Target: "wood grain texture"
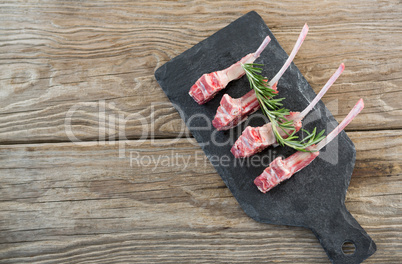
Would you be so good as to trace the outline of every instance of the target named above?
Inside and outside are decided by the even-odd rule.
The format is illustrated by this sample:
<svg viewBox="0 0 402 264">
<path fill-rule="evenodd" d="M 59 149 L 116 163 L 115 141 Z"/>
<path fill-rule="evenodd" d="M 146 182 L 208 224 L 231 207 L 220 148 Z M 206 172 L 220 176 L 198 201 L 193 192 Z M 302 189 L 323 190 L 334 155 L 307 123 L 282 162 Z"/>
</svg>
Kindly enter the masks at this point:
<svg viewBox="0 0 402 264">
<path fill-rule="evenodd" d="M 5 263 L 122 263 L 126 262 L 145 263 L 155 262 L 162 263 L 264 263 L 329 263 L 326 255 L 311 231 L 301 228 L 260 224 L 246 216 L 193 139 L 181 139 L 173 144 L 168 138 L 154 141 L 146 141 L 137 147 L 131 146 L 126 149 L 126 158 L 119 158 L 119 147 L 95 142 L 75 143 L 9 145 L 0 147 L 0 259 Z M 378 251 L 364 263 L 396 263 L 402 258 L 401 201 L 402 131 L 383 131 L 379 132 L 348 132 L 357 149 L 357 161 L 347 196 L 346 206 L 377 244 Z M 170 162 L 162 165 L 156 161 L 166 156 Z"/>
<path fill-rule="evenodd" d="M 290 52 L 302 26 L 306 21 L 310 27 L 309 34 L 294 61 L 316 92 L 321 88 L 341 62 L 345 62 L 346 70 L 322 100 L 337 119 L 341 121 L 360 96 L 365 100 L 365 109 L 348 128 L 348 133 L 357 148 L 357 162 L 347 194 L 346 206 L 377 244 L 377 252 L 364 263 L 400 263 L 402 256 L 401 169 L 402 165 L 401 52 L 402 6 L 398 0 L 384 1 L 365 0 L 349 1 L 220 1 L 198 0 L 170 1 L 1 1 L 0 6 L 0 263 L 278 263 L 330 263 L 318 241 L 310 231 L 302 228 L 258 224 L 246 216 L 194 140 L 155 80 L 154 73 L 157 68 L 249 11 L 255 10 L 259 13 L 285 50 Z M 70 140 L 83 140 L 78 145 Z"/>
<path fill-rule="evenodd" d="M 290 51 L 303 24 L 308 21 L 310 28 L 309 35 L 294 62 L 317 92 L 342 61 L 347 69 L 323 100 L 338 120 L 342 119 L 358 98 L 364 97 L 367 109 L 347 128 L 351 130 L 402 129 L 401 95 L 401 50 L 402 7 L 398 1 L 331 1 L 298 3 L 288 0 L 274 3 L 270 1 L 236 1 L 236 5 L 229 1 L 133 1 L 76 3 L 68 1 L 1 2 L 0 9 L 0 141 L 4 144 L 31 142 L 62 142 L 71 140 L 66 131 L 66 116 L 72 107 L 78 108 L 72 113 L 71 130 L 79 140 L 135 139 L 152 130 L 156 138 L 174 137 L 188 132 L 153 77 L 154 71 L 161 65 L 251 10 L 258 11 L 286 51 Z"/>
</svg>

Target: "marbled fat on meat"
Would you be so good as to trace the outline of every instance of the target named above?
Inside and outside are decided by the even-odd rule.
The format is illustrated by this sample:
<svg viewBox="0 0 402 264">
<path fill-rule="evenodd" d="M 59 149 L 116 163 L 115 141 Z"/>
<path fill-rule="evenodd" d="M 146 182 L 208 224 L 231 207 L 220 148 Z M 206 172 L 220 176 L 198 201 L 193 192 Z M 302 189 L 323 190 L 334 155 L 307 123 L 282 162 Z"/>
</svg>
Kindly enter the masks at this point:
<svg viewBox="0 0 402 264">
<path fill-rule="evenodd" d="M 254 127 L 248 126 L 243 132 L 241 136 L 237 139 L 235 143 L 231 149 L 232 154 L 237 158 L 244 157 L 249 157 L 278 142 L 277 141 L 273 131 L 271 123 L 268 123 L 263 126 L 259 127 Z M 288 120 L 292 120 L 294 121 L 293 125 L 296 130 L 296 132 L 299 131 L 302 125 L 301 121 L 296 119 L 298 116 L 299 112 L 290 112 L 289 116 L 285 116 Z M 286 130 L 287 134 L 281 129 L 278 130 L 279 134 L 284 138 L 288 137 L 288 133 L 293 132 L 290 130 Z"/>
<path fill-rule="evenodd" d="M 237 99 L 235 99 L 226 94 L 222 98 L 216 114 L 212 122 L 213 126 L 218 130 L 226 130 L 231 128 L 246 120 L 248 116 L 256 111 L 260 108 L 259 102 L 255 94 L 254 90 L 252 90 L 242 97 Z M 272 89 L 276 90 L 276 86 L 272 87 Z M 238 111 L 230 111 L 235 108 Z"/>
<path fill-rule="evenodd" d="M 265 169 L 263 173 L 254 180 L 254 182 L 257 187 L 261 192 L 265 193 L 267 192 L 276 186 L 281 182 L 288 179 L 295 173 L 303 168 L 307 166 L 319 155 L 319 151 L 311 152 L 303 152 L 299 151 L 284 160 L 280 157 L 276 158 L 270 165 L 269 167 Z"/>
<path fill-rule="evenodd" d="M 307 166 L 319 155 L 319 151 L 336 137 L 361 111 L 364 107 L 363 99 L 360 99 L 357 103 L 341 123 L 319 143 L 311 146 L 306 149 L 311 152 L 298 151 L 284 160 L 280 157 L 276 158 L 264 172 L 255 179 L 254 183 L 261 192 L 265 193 L 273 188 L 281 182 L 289 178 L 293 175 Z"/>
<path fill-rule="evenodd" d="M 237 140 L 231 150 L 231 151 L 236 158 L 243 157 L 248 157 L 253 155 L 261 151 L 265 148 L 273 144 L 277 144 L 276 139 L 274 133 L 272 129 L 272 124 L 268 123 L 261 127 L 247 127 L 240 137 Z M 293 125 L 296 132 L 300 130 L 302 126 L 302 120 L 315 106 L 332 85 L 342 73 L 345 67 L 343 63 L 342 63 L 337 70 L 328 81 L 324 86 L 319 93 L 301 113 L 297 112 L 292 112 L 287 116 L 285 118 L 290 121 L 293 121 Z M 291 130 L 287 130 L 286 133 L 281 129 L 278 128 L 278 131 L 282 138 L 288 138 L 288 133 L 292 132 Z M 265 135 L 265 142 L 260 138 L 263 138 L 262 135 Z M 269 133 L 269 136 L 264 134 Z"/>
<path fill-rule="evenodd" d="M 253 105 L 253 109 L 244 110 L 236 116 L 228 117 L 224 117 L 220 116 L 225 112 L 218 109 L 217 113 L 213 123 L 215 123 L 214 127 L 218 130 L 225 130 L 231 128 L 235 126 L 239 123 L 247 118 L 247 116 L 258 110 L 260 106 L 258 100 L 254 94 L 254 98 L 248 94 L 247 94 L 239 99 L 243 102 L 246 102 L 248 100 L 253 100 L 249 103 Z M 267 82 L 267 86 L 275 90 L 276 90 L 277 84 L 279 80 L 290 65 L 296 55 L 302 44 L 308 32 L 309 27 L 305 24 L 296 42 L 295 46 L 294 46 L 290 55 L 287 59 L 284 64 L 278 72 L 271 81 L 264 80 Z M 227 123 L 221 122 L 215 119 L 230 120 Z M 230 121 L 231 120 L 239 120 L 238 122 L 234 122 Z"/>
<path fill-rule="evenodd" d="M 232 81 L 241 78 L 245 73 L 241 64 L 252 63 L 258 58 L 260 54 L 265 48 L 271 40 L 268 35 L 255 53 L 251 53 L 247 55 L 240 60 L 229 67 L 223 70 L 210 73 L 204 74 L 200 77 L 190 89 L 189 94 L 198 104 L 203 104 L 207 102 L 213 98 L 218 92 L 226 87 L 230 81 Z"/>
</svg>

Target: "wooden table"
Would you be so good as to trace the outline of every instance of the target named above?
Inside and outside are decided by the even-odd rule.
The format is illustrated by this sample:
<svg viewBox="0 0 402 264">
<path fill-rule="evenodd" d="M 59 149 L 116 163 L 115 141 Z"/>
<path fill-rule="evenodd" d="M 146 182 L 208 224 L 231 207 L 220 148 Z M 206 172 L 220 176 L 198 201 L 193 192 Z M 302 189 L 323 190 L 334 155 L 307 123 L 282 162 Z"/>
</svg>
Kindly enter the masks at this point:
<svg viewBox="0 0 402 264">
<path fill-rule="evenodd" d="M 90 2 L 51 1 L 1 2 L 0 10 L 0 263 L 186 263 L 190 262 L 213 263 L 329 263 L 326 254 L 310 229 L 260 224 L 247 217 L 205 157 L 155 80 L 154 73 L 158 67 L 249 11 L 257 10 L 286 51 L 290 52 L 303 24 L 308 21 L 310 32 L 294 62 L 317 93 L 341 61 L 345 63 L 346 70 L 323 100 L 339 122 L 360 97 L 364 97 L 366 108 L 347 129 L 347 133 L 357 147 L 357 162 L 347 194 L 346 206 L 377 244 L 378 251 L 364 263 L 399 263 L 402 258 L 401 168 L 402 164 L 402 98 L 401 51 L 402 6 L 399 1 L 288 1 L 148 1 Z"/>
</svg>

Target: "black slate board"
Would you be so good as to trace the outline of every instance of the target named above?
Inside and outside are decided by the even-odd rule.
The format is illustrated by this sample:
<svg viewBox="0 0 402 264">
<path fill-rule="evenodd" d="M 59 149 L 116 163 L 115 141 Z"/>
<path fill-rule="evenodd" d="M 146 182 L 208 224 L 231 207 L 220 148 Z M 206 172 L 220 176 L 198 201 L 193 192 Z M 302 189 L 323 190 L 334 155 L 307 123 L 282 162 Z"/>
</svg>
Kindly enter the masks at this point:
<svg viewBox="0 0 402 264">
<path fill-rule="evenodd" d="M 212 100 L 204 105 L 198 105 L 188 94 L 189 89 L 202 74 L 226 68 L 247 54 L 254 51 L 268 34 L 272 40 L 256 63 L 264 63 L 264 76 L 272 78 L 288 57 L 262 19 L 256 12 L 250 12 L 157 69 L 155 73 L 156 79 L 183 119 L 211 162 L 243 209 L 254 220 L 265 223 L 307 227 L 311 229 L 317 237 L 333 263 L 360 263 L 375 252 L 376 245 L 345 207 L 344 200 L 354 166 L 355 158 L 355 147 L 344 131 L 323 150 L 319 157 L 304 169 L 266 194 L 261 193 L 252 182 L 268 165 L 276 157 L 280 155 L 287 157 L 292 154 L 294 150 L 284 147 L 270 148 L 248 159 L 235 159 L 230 152 L 231 147 L 246 125 L 259 126 L 267 122 L 259 111 L 252 115 L 248 121 L 229 131 L 216 131 L 211 124 L 222 96 L 226 92 L 234 98 L 242 96 L 250 90 L 246 77 L 232 82 Z M 286 97 L 285 107 L 297 111 L 303 110 L 316 95 L 296 66 L 292 64 L 278 83 L 279 97 Z M 319 102 L 315 108 L 303 122 L 304 128 L 311 130 L 315 125 L 319 130 L 331 131 L 338 124 L 323 103 Z M 345 255 L 341 248 L 345 241 L 353 242 L 356 248 L 353 255 Z M 220 164 L 217 160 L 222 158 L 226 161 Z"/>
</svg>

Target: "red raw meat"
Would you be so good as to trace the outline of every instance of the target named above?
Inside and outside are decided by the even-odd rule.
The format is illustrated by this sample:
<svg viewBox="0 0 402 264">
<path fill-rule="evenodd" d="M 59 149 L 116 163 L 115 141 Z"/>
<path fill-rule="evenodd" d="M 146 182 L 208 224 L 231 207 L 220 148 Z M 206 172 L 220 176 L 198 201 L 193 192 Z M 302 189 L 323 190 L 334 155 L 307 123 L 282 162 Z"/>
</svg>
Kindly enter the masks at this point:
<svg viewBox="0 0 402 264">
<path fill-rule="evenodd" d="M 273 134 L 271 123 L 268 123 L 263 126 L 259 127 L 255 127 L 247 126 L 240 137 L 238 139 L 233 146 L 231 150 L 232 154 L 237 158 L 244 157 L 248 157 L 253 155 L 261 151 L 269 146 L 277 143 L 274 133 Z M 301 120 L 296 119 L 301 114 L 298 112 L 290 112 L 291 114 L 285 117 L 289 120 L 294 120 L 293 124 L 298 132 L 302 126 Z M 283 130 L 279 129 L 279 132 L 283 138 L 287 138 L 288 136 Z M 291 130 L 286 130 L 287 133 L 291 133 Z"/>
<path fill-rule="evenodd" d="M 233 146 L 231 150 L 232 154 L 237 158 L 244 157 L 248 157 L 253 155 L 272 145 L 276 145 L 277 144 L 275 136 L 272 130 L 271 123 L 268 123 L 263 126 L 259 127 L 253 127 L 249 126 L 244 130 L 242 134 L 237 140 Z M 324 86 L 319 93 L 305 109 L 301 112 L 290 112 L 290 115 L 286 117 L 289 121 L 293 121 L 293 124 L 296 130 L 299 131 L 302 125 L 301 121 L 314 107 L 322 97 L 328 90 L 341 74 L 344 70 L 345 67 L 343 63 L 342 63 L 337 70 Z M 287 138 L 289 136 L 283 130 L 279 129 L 279 132 L 283 138 Z M 291 132 L 291 130 L 286 130 L 287 133 Z"/>
<path fill-rule="evenodd" d="M 256 111 L 260 108 L 259 102 L 256 97 L 254 90 L 252 90 L 242 97 L 238 99 L 234 99 L 226 94 L 222 98 L 216 114 L 212 122 L 213 126 L 218 130 L 226 130 L 237 125 L 247 119 L 248 116 Z M 276 85 L 270 88 L 276 90 Z"/>
<path fill-rule="evenodd" d="M 218 92 L 226 87 L 230 81 L 238 79 L 242 77 L 245 73 L 240 64 L 252 63 L 259 57 L 261 53 L 265 48 L 271 40 L 268 35 L 255 53 L 251 53 L 242 58 L 242 59 L 229 67 L 223 70 L 205 74 L 200 77 L 196 82 L 190 89 L 189 94 L 198 104 L 203 104 L 207 102 L 213 98 Z"/>
<path fill-rule="evenodd" d="M 218 109 L 217 113 L 212 123 L 217 130 L 226 130 L 238 125 L 240 121 L 244 121 L 247 117 L 249 115 L 257 111 L 260 107 L 258 100 L 255 95 L 250 94 L 254 91 L 252 91 L 242 97 L 238 99 L 234 99 L 228 95 L 224 95 L 227 97 L 221 99 L 221 105 Z M 296 55 L 302 44 L 308 32 L 309 27 L 305 24 L 291 53 L 285 63 L 279 71 L 275 76 L 268 84 L 271 88 L 276 90 L 277 83 L 278 81 L 290 65 Z M 228 117 L 221 116 L 226 113 L 224 110 L 233 108 L 234 109 L 240 109 L 241 105 L 243 101 L 250 105 L 254 107 L 246 110 L 234 112 L 231 115 L 228 111 Z M 229 106 L 227 105 L 232 103 L 235 105 Z M 221 107 L 225 108 L 220 112 Z M 226 104 L 224 107 L 223 104 Z"/>
<path fill-rule="evenodd" d="M 319 143 L 315 147 L 315 145 L 307 149 L 314 152 L 305 152 L 299 151 L 290 156 L 284 160 L 280 157 L 276 158 L 270 165 L 269 167 L 265 169 L 263 173 L 257 177 L 254 181 L 255 184 L 261 192 L 265 193 L 273 188 L 283 181 L 290 178 L 294 174 L 307 166 L 319 155 L 319 151 L 336 137 L 360 112 L 364 107 L 364 103 L 362 98 L 358 102 L 341 123 L 325 138 Z"/>
</svg>

